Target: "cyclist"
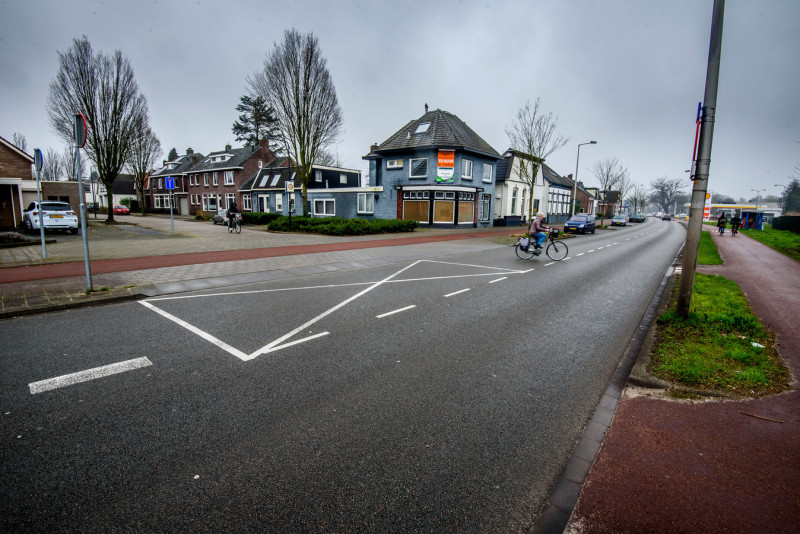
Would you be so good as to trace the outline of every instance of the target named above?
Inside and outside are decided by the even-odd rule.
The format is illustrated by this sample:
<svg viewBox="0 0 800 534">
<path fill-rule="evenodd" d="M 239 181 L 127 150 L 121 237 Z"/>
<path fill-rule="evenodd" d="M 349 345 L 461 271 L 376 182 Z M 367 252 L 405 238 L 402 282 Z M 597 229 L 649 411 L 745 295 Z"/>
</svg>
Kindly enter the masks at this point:
<svg viewBox="0 0 800 534">
<path fill-rule="evenodd" d="M 228 211 L 228 222 L 230 228 L 234 225 L 234 220 L 237 214 L 241 213 L 234 200 L 230 205 Z"/>
<path fill-rule="evenodd" d="M 717 227 L 718 225 L 720 235 L 723 235 L 727 224 L 727 221 L 724 213 L 722 213 L 719 217 Z"/>
<path fill-rule="evenodd" d="M 731 227 L 732 235 L 736 235 L 738 231 L 738 230 L 741 226 L 741 219 L 738 215 L 734 215 L 731 220 Z"/>
<path fill-rule="evenodd" d="M 551 228 L 543 225 L 544 213 L 538 211 L 529 228 L 529 235 L 535 239 L 535 249 L 542 249 L 542 243 L 546 240 L 547 236 L 545 230 L 549 232 Z"/>
</svg>

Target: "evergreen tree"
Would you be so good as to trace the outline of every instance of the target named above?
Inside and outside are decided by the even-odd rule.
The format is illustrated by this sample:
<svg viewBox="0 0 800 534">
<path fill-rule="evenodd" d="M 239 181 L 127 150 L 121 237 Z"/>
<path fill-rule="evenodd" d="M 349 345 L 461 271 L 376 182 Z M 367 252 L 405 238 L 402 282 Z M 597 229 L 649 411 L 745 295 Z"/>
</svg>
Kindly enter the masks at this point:
<svg viewBox="0 0 800 534">
<path fill-rule="evenodd" d="M 169 161 L 173 161 L 178 158 L 178 154 L 176 148 L 173 147 L 169 152 L 167 160 Z"/>
<path fill-rule="evenodd" d="M 256 146 L 264 139 L 269 139 L 271 151 L 276 154 L 282 152 L 281 137 L 274 111 L 271 107 L 267 106 L 264 97 L 245 95 L 240 98 L 240 103 L 235 109 L 240 112 L 239 119 L 232 125 L 232 131 L 236 136 L 236 141 L 240 141 L 249 146 Z"/>
</svg>

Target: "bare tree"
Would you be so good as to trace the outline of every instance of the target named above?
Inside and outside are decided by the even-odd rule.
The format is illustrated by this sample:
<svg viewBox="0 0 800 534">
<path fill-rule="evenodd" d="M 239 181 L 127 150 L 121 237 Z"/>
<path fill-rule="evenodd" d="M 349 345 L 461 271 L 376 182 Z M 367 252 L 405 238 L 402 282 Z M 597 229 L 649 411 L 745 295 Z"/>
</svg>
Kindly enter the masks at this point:
<svg viewBox="0 0 800 534">
<path fill-rule="evenodd" d="M 677 178 L 671 179 L 666 176 L 664 176 L 655 180 L 650 187 L 651 191 L 650 200 L 658 206 L 660 211 L 669 212 L 679 195 L 686 189 L 687 185 L 686 181 Z"/>
<path fill-rule="evenodd" d="M 145 205 L 144 188 L 146 179 L 149 173 L 158 162 L 163 152 L 160 141 L 152 130 L 148 127 L 140 132 L 133 142 L 128 160 L 127 166 L 133 177 L 134 182 L 140 202 L 140 210 L 142 215 L 145 215 Z"/>
<path fill-rule="evenodd" d="M 40 176 L 42 181 L 56 181 L 61 180 L 64 172 L 64 165 L 62 157 L 55 149 L 49 148 L 43 156 L 43 164 Z"/>
<path fill-rule="evenodd" d="M 519 109 L 511 126 L 506 128 L 512 149 L 528 156 L 534 156 L 529 160 L 520 157 L 520 179 L 530 187 L 530 195 L 528 204 L 528 217 L 531 221 L 536 178 L 541 163 L 551 154 L 562 147 L 568 142 L 568 138 L 556 133 L 558 118 L 551 112 L 545 112 L 541 109 L 540 98 L 537 98 L 532 107 L 529 101 L 523 107 Z"/>
<path fill-rule="evenodd" d="M 594 174 L 598 181 L 600 186 L 599 188 L 602 195 L 603 205 L 603 209 L 601 215 L 601 226 L 603 226 L 606 209 L 606 202 L 610 191 L 619 184 L 620 180 L 627 178 L 628 170 L 620 164 L 619 159 L 615 157 L 599 161 L 594 164 L 593 169 Z"/>
<path fill-rule="evenodd" d="M 343 167 L 343 162 L 342 155 L 337 151 L 322 150 L 316 160 L 315 163 L 319 165 L 333 167 Z"/>
<path fill-rule="evenodd" d="M 110 57 L 100 53 L 94 54 L 86 36 L 81 39 L 75 39 L 70 49 L 63 53 L 59 52 L 59 70 L 50 86 L 47 107 L 53 131 L 68 143 L 73 143 L 73 126 L 75 113 L 82 113 L 86 118 L 88 129 L 85 150 L 91 160 L 95 163 L 100 180 L 107 189 L 108 205 L 112 205 L 112 184 L 126 163 L 133 142 L 148 125 L 148 110 L 146 100 L 139 90 L 130 62 L 117 50 Z M 109 210 L 107 222 L 113 222 L 113 210 Z"/>
<path fill-rule="evenodd" d="M 86 162 L 85 158 L 80 158 L 80 168 L 77 167 L 77 159 L 75 156 L 75 148 L 71 146 L 65 148 L 62 157 L 63 166 L 65 170 L 65 179 L 71 181 L 77 181 L 78 172 L 80 172 L 80 176 L 83 177 L 86 175 Z"/>
<path fill-rule="evenodd" d="M 14 132 L 12 136 L 12 140 L 13 144 L 23 152 L 27 152 L 27 142 L 26 138 L 22 133 Z"/>
<path fill-rule="evenodd" d="M 629 201 L 633 204 L 634 212 L 637 213 L 643 208 L 644 208 L 647 201 L 647 194 L 646 189 L 643 185 L 639 184 L 635 184 L 631 189 L 628 197 Z"/>
<path fill-rule="evenodd" d="M 627 169 L 623 173 L 620 177 L 617 184 L 617 189 L 619 192 L 619 209 L 618 213 L 621 213 L 622 209 L 623 202 L 629 194 L 634 185 L 635 185 L 632 180 L 629 176 Z"/>
<path fill-rule="evenodd" d="M 248 78 L 252 93 L 263 98 L 266 104 L 274 110 L 283 141 L 295 166 L 296 172 L 302 183 L 303 215 L 308 216 L 307 188 L 312 178 L 312 166 L 322 151 L 334 143 L 342 130 L 343 119 L 335 88 L 317 39 L 312 33 L 301 35 L 296 29 L 285 30 L 283 42 L 277 45 L 265 59 L 263 68 Z"/>
</svg>

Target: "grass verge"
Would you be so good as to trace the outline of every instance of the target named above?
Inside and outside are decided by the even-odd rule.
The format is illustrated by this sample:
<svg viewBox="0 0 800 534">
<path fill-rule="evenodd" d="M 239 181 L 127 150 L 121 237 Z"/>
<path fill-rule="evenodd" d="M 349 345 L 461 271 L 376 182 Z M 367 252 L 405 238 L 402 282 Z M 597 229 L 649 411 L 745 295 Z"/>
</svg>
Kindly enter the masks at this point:
<svg viewBox="0 0 800 534">
<path fill-rule="evenodd" d="M 742 233 L 783 254 L 797 261 L 800 261 L 800 235 L 786 230 L 773 230 L 770 225 L 765 225 L 763 230 L 747 229 L 741 230 Z"/>
<path fill-rule="evenodd" d="M 700 240 L 697 263 L 703 265 L 721 265 L 723 262 L 713 241 L 711 234 L 708 232 L 703 231 L 700 236 Z"/>
<path fill-rule="evenodd" d="M 696 274 L 690 314 L 685 320 L 674 313 L 678 283 L 667 311 L 658 319 L 656 337 L 651 353 L 650 374 L 682 387 L 705 390 L 727 395 L 757 397 L 777 393 L 789 389 L 790 374 L 777 353 L 773 333 L 763 327 L 748 305 L 745 297 L 735 282 L 717 275 Z"/>
</svg>

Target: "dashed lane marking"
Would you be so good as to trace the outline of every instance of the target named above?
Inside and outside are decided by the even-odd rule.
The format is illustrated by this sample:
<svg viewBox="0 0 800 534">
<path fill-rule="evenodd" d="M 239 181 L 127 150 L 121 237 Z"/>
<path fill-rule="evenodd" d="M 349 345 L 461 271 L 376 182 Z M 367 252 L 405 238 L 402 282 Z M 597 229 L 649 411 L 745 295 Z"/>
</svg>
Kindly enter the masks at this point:
<svg viewBox="0 0 800 534">
<path fill-rule="evenodd" d="M 151 366 L 152 362 L 146 357 L 133 359 L 91 369 L 31 383 L 29 385 L 30 394 L 37 394 L 71 385 L 85 382 L 116 374 L 141 368 Z"/>
</svg>

